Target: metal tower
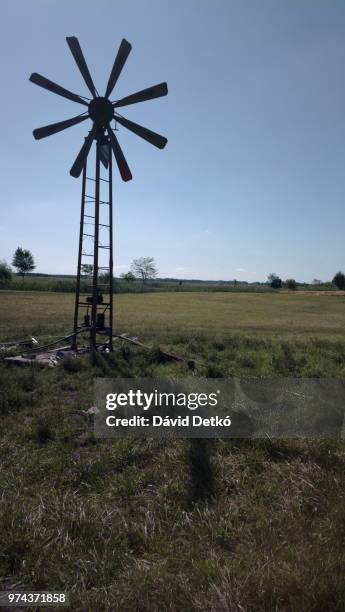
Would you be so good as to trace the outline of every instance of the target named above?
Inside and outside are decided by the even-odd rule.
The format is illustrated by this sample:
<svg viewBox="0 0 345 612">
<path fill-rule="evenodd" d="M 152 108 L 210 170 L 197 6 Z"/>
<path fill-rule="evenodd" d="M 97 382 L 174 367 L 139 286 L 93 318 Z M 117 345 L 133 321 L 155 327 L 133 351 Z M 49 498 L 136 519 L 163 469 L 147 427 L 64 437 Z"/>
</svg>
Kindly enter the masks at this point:
<svg viewBox="0 0 345 612">
<path fill-rule="evenodd" d="M 94 176 L 90 176 L 92 171 L 87 169 L 87 160 L 83 168 L 79 243 L 77 271 L 77 281 L 75 301 L 73 348 L 77 348 L 78 332 L 84 328 L 90 328 L 90 346 L 97 348 L 97 333 L 108 337 L 107 344 L 108 348 L 112 351 L 113 305 L 113 218 L 112 195 L 112 161 L 109 137 L 100 135 L 96 142 L 96 151 Z M 101 177 L 101 161 L 106 169 L 106 178 Z M 84 291 L 81 295 L 81 280 L 85 286 Z"/>
</svg>

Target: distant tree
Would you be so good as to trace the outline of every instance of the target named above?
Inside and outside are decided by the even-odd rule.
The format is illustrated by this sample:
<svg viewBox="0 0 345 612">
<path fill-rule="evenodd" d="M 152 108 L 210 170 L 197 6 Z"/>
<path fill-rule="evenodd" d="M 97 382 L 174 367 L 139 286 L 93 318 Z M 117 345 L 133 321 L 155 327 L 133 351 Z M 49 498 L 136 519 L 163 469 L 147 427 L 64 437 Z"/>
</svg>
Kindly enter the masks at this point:
<svg viewBox="0 0 345 612">
<path fill-rule="evenodd" d="M 312 282 L 313 285 L 321 285 L 322 283 L 322 281 L 320 279 L 314 278 Z"/>
<path fill-rule="evenodd" d="M 5 262 L 7 261 L 0 261 L 0 283 L 2 284 L 6 284 L 11 281 L 12 277 L 12 272 L 11 267 Z"/>
<path fill-rule="evenodd" d="M 156 277 L 158 273 L 158 271 L 153 257 L 143 257 L 136 259 L 134 259 L 131 266 L 131 270 L 135 277 L 141 279 L 144 284 L 148 279 L 152 279 Z"/>
<path fill-rule="evenodd" d="M 334 285 L 340 290 L 344 290 L 345 288 L 345 276 L 343 272 L 339 271 L 340 272 L 337 272 L 332 280 L 333 285 Z"/>
<path fill-rule="evenodd" d="M 277 289 L 282 287 L 282 279 L 274 273 L 270 273 L 267 278 L 268 278 L 268 281 L 271 287 Z"/>
<path fill-rule="evenodd" d="M 128 282 L 134 282 L 135 280 L 135 275 L 130 271 L 126 272 L 128 273 L 122 273 L 121 275 L 121 279 Z"/>
<path fill-rule="evenodd" d="M 93 273 L 93 265 L 89 264 L 82 264 L 81 267 L 81 273 L 87 276 L 92 275 Z"/>
<path fill-rule="evenodd" d="M 100 276 L 98 277 L 100 282 L 105 283 L 103 284 L 109 283 L 110 276 L 109 272 L 104 272 L 98 275 Z"/>
<path fill-rule="evenodd" d="M 34 260 L 32 253 L 28 250 L 18 247 L 15 252 L 13 257 L 12 264 L 17 270 L 24 280 L 25 275 L 35 269 L 35 265 Z"/>
<path fill-rule="evenodd" d="M 285 282 L 286 287 L 291 290 L 296 290 L 297 286 L 297 283 L 295 279 L 291 278 L 289 280 L 288 278 Z"/>
</svg>

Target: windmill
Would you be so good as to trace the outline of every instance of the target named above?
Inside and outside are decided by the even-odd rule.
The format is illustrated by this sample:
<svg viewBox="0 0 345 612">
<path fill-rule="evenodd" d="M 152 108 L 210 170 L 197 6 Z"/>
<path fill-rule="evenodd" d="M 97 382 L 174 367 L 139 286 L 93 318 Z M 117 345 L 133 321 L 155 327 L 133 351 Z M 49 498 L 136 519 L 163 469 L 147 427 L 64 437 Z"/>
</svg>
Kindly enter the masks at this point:
<svg viewBox="0 0 345 612">
<path fill-rule="evenodd" d="M 107 345 L 112 350 L 113 300 L 113 226 L 112 203 L 112 151 L 122 179 L 126 181 L 132 180 L 132 174 L 111 124 L 115 119 L 115 130 L 118 123 L 161 150 L 168 143 L 166 138 L 122 116 L 116 109 L 167 95 L 168 90 L 165 82 L 144 89 L 118 100 L 111 101 L 110 98 L 132 47 L 128 41 L 123 38 L 118 51 L 109 78 L 104 96 L 100 96 L 94 84 L 77 37 L 67 37 L 66 40 L 92 98 L 75 94 L 37 73 L 30 75 L 30 81 L 54 93 L 86 107 L 84 112 L 71 118 L 33 130 L 34 139 L 38 140 L 52 135 L 89 119 L 92 121 L 92 126 L 70 170 L 71 176 L 78 178 L 82 173 L 82 189 L 80 227 L 75 304 L 73 347 L 77 349 L 77 334 L 83 330 L 90 330 L 90 348 L 97 350 L 97 338 L 99 334 L 108 336 Z M 89 267 L 91 285 L 87 289 L 91 295 L 81 296 L 81 280 L 82 270 Z M 87 175 L 87 159 L 94 141 L 96 150 L 94 178 Z M 100 218 L 100 209 L 104 205 L 108 210 L 107 224 Z M 85 241 L 92 239 L 93 251 L 87 254 L 84 250 Z M 102 250 L 107 252 L 107 266 L 100 266 Z M 107 179 L 101 177 L 101 162 L 107 171 Z M 107 189 L 107 199 L 103 199 L 101 192 L 105 182 Z M 94 185 L 94 196 L 89 194 L 88 180 Z M 80 309 L 84 309 L 83 323 L 79 321 Z M 103 293 L 108 294 L 108 301 L 104 301 Z M 93 208 L 91 216 L 89 208 L 90 203 Z M 103 233 L 100 242 L 100 231 Z M 87 264 L 83 263 L 89 257 Z"/>
</svg>

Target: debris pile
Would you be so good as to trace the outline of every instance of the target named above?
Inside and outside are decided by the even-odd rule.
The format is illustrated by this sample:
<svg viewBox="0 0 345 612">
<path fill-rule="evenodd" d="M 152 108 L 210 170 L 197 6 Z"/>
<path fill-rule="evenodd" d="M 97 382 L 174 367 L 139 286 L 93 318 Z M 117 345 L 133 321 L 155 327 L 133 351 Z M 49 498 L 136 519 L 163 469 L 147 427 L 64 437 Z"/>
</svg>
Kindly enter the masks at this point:
<svg viewBox="0 0 345 612">
<path fill-rule="evenodd" d="M 66 357 L 77 358 L 80 356 L 80 351 L 78 352 L 69 348 L 65 348 L 52 350 L 41 352 L 31 353 L 7 357 L 4 360 L 8 365 L 23 366 L 37 365 L 41 367 L 55 367 L 61 364 Z"/>
<path fill-rule="evenodd" d="M 70 344 L 61 347 L 51 348 L 62 341 L 71 339 L 76 334 L 71 334 L 41 347 L 37 339 L 32 337 L 31 340 L 0 343 L 0 356 L 5 355 L 21 348 L 27 351 L 17 355 L 11 355 L 3 357 L 3 360 L 9 365 L 22 367 L 36 365 L 42 367 L 55 367 L 61 365 L 66 358 L 77 359 L 82 355 L 90 352 L 90 348 L 86 346 L 84 347 L 72 348 Z M 138 337 L 125 334 L 119 334 L 112 337 L 113 341 L 126 341 L 132 344 L 147 350 L 152 350 L 152 347 L 143 343 Z M 164 356 L 167 361 L 186 361 L 185 358 L 165 350 L 166 349 L 159 348 L 160 353 Z M 97 345 L 97 351 L 108 353 L 110 350 L 108 343 Z M 79 330 L 78 333 L 85 330 Z M 187 360 L 192 362 L 193 360 Z"/>
</svg>

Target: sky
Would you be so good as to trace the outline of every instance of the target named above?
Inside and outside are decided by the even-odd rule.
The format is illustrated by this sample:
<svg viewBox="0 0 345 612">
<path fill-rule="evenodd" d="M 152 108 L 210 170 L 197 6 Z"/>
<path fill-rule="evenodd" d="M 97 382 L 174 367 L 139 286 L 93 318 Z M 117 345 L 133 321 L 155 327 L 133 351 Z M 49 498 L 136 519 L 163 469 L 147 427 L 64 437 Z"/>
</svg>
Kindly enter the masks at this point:
<svg viewBox="0 0 345 612">
<path fill-rule="evenodd" d="M 77 35 L 98 91 L 103 92 L 121 39 L 126 38 L 133 47 L 113 94 L 114 100 L 164 80 L 168 82 L 169 96 L 122 108 L 123 115 L 169 138 L 166 148 L 160 151 L 121 126 L 117 135 L 135 179 L 124 184 L 114 166 L 114 234 L 116 275 L 128 270 L 134 257 L 154 256 L 161 277 L 262 281 L 272 272 L 301 281 L 328 280 L 340 269 L 345 269 L 345 203 L 345 4 L 343 0 L 132 0 L 57 0 L 2 0 L 0 8 L 1 148 L 0 258 L 10 263 L 17 245 L 33 251 L 38 272 L 74 274 L 76 270 L 79 227 L 81 180 L 70 177 L 69 170 L 90 126 L 85 122 L 43 140 L 34 141 L 32 129 L 77 115 L 85 108 L 28 82 L 31 72 L 38 72 L 81 96 L 89 94 L 64 38 Z"/>
</svg>

